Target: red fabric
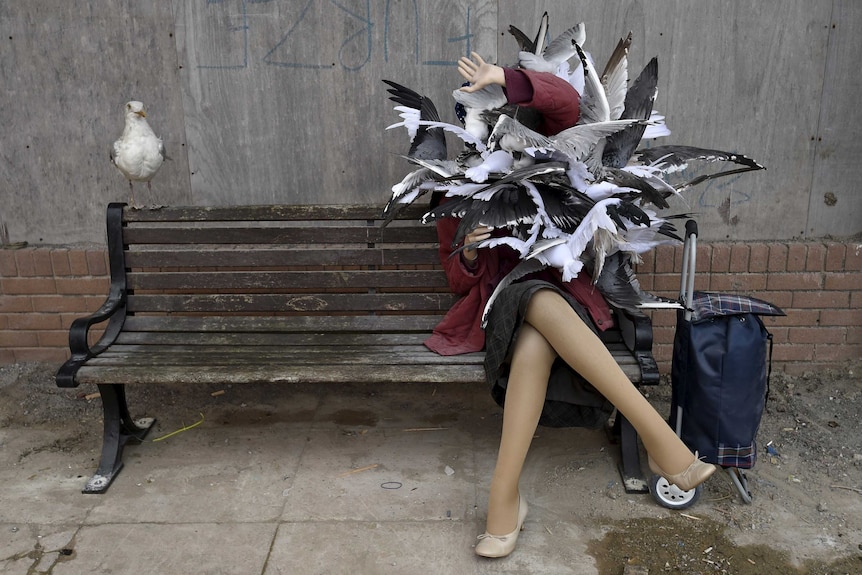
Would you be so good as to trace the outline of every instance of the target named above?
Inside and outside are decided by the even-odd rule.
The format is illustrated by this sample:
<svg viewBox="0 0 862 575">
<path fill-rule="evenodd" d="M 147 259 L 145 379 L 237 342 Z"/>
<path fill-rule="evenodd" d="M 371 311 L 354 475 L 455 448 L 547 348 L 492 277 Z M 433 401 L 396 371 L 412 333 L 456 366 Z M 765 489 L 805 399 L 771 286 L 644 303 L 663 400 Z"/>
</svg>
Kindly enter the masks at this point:
<svg viewBox="0 0 862 575">
<path fill-rule="evenodd" d="M 528 70 L 504 68 L 506 86 L 505 90 L 509 103 L 533 108 L 542 113 L 543 123 L 539 131 L 545 135 L 553 135 L 576 124 L 579 118 L 579 94 L 568 82 L 553 74 Z"/>
</svg>

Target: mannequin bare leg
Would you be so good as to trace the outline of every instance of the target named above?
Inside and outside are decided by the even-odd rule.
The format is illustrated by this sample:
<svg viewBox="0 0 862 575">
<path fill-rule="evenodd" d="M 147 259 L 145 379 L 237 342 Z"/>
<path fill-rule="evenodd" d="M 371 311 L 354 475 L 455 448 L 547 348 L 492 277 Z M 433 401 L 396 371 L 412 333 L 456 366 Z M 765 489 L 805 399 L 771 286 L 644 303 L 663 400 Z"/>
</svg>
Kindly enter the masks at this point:
<svg viewBox="0 0 862 575">
<path fill-rule="evenodd" d="M 495 535 L 508 534 L 517 528 L 519 504 L 518 484 L 526 456 L 538 423 L 544 403 L 551 367 L 558 354 L 574 369 L 586 379 L 627 417 L 639 434 L 649 454 L 661 468 L 675 475 L 687 470 L 695 459 L 693 454 L 628 379 L 600 340 L 561 296 L 552 290 L 540 290 L 533 295 L 514 347 L 503 413 L 503 426 L 498 457 L 490 488 L 486 532 Z M 714 469 L 713 465 L 711 471 L 700 473 L 702 482 Z M 514 547 L 517 531 L 510 542 Z"/>
</svg>

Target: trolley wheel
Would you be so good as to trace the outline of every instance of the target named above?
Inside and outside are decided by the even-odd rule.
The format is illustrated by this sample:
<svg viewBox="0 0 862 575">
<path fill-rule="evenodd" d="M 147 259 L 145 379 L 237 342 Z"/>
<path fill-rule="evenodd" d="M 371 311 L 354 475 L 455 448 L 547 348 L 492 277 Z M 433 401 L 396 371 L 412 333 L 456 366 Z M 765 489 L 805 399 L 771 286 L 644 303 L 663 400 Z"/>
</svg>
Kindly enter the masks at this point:
<svg viewBox="0 0 862 575">
<path fill-rule="evenodd" d="M 663 477 L 657 474 L 651 476 L 649 483 L 650 492 L 655 500 L 664 507 L 671 509 L 685 509 L 691 506 L 699 499 L 702 489 L 700 485 L 689 491 L 684 491 L 675 485 L 671 484 Z"/>
<path fill-rule="evenodd" d="M 740 494 L 744 502 L 748 504 L 752 503 L 752 495 L 748 487 L 747 478 L 743 470 L 733 467 L 727 467 L 726 469 L 730 477 Z"/>
</svg>

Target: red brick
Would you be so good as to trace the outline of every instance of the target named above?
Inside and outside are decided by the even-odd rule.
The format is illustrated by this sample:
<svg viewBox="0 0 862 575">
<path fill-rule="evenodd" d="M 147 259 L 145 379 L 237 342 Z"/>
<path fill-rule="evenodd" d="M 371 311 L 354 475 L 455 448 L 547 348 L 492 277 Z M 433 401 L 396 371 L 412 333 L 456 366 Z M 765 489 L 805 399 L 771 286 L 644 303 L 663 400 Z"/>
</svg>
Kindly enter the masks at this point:
<svg viewBox="0 0 862 575">
<path fill-rule="evenodd" d="M 25 297 L 0 295 L 0 313 L 21 313 L 30 312 L 33 310 L 30 297 L 24 296 Z"/>
<path fill-rule="evenodd" d="M 38 338 L 36 332 L 29 332 L 10 330 L 0 331 L 0 347 L 5 348 L 28 347 L 34 347 L 38 346 Z"/>
<path fill-rule="evenodd" d="M 15 251 L 15 258 L 19 277 L 33 277 L 37 275 L 35 271 L 35 265 L 33 259 L 33 249 L 26 248 Z"/>
<path fill-rule="evenodd" d="M 785 311 L 787 315 L 783 316 L 763 316 L 763 321 L 767 328 L 771 330 L 775 326 L 815 326 L 820 324 L 825 325 L 836 325 L 822 323 L 821 317 L 823 312 L 819 310 L 800 310 L 794 309 Z"/>
<path fill-rule="evenodd" d="M 44 277 L 53 277 L 54 274 L 50 250 L 42 249 L 37 249 L 32 252 L 35 276 Z"/>
<path fill-rule="evenodd" d="M 642 289 L 648 291 L 652 291 L 654 283 L 654 275 L 651 273 L 642 273 L 638 270 L 636 273 L 637 278 L 640 284 Z"/>
<path fill-rule="evenodd" d="M 710 277 L 709 288 L 712 291 L 729 292 L 746 292 L 761 291 L 767 288 L 767 276 L 764 274 L 730 273 L 723 273 L 719 274 L 712 274 Z"/>
<path fill-rule="evenodd" d="M 56 286 L 53 278 L 34 278 L 27 277 L 23 278 L 12 278 L 0 280 L 0 292 L 7 294 L 39 294 L 56 293 Z"/>
<path fill-rule="evenodd" d="M 845 273 L 838 272 L 834 273 L 825 274 L 825 282 L 824 287 L 828 290 L 862 290 L 862 273 Z"/>
<path fill-rule="evenodd" d="M 61 349 L 51 348 L 19 348 L 14 350 L 15 358 L 15 362 L 35 362 L 60 364 L 66 360 L 70 355 L 67 351 Z"/>
<path fill-rule="evenodd" d="M 784 244 L 776 244 L 769 244 L 769 253 L 767 265 L 767 271 L 774 272 L 783 272 L 787 270 L 787 258 L 788 246 Z"/>
<path fill-rule="evenodd" d="M 67 348 L 69 339 L 68 330 L 43 330 L 38 332 L 38 338 L 39 346 L 45 348 Z"/>
<path fill-rule="evenodd" d="M 680 277 L 675 274 L 658 274 L 653 277 L 653 293 L 664 292 L 663 295 L 667 296 L 668 293 L 672 293 L 678 295 L 680 290 Z"/>
<path fill-rule="evenodd" d="M 734 272 L 748 272 L 750 250 L 748 244 L 738 243 L 732 245 L 731 249 L 729 271 Z"/>
<path fill-rule="evenodd" d="M 794 243 L 788 245 L 787 262 L 786 271 L 793 272 L 804 271 L 805 269 L 807 258 L 807 245 L 803 243 Z"/>
<path fill-rule="evenodd" d="M 95 251 L 87 251 L 86 256 L 90 275 L 97 276 L 104 276 L 108 274 L 108 269 L 107 265 L 106 252 L 101 250 L 97 250 Z"/>
<path fill-rule="evenodd" d="M 847 327 L 846 344 L 862 344 L 862 326 L 858 325 Z"/>
<path fill-rule="evenodd" d="M 793 307 L 793 292 L 789 291 L 761 291 L 756 294 L 757 298 L 764 300 L 780 308 L 786 312 Z"/>
<path fill-rule="evenodd" d="M 655 251 L 655 273 L 665 273 L 677 271 L 677 270 L 674 266 L 674 248 L 671 246 L 658 246 Z"/>
<path fill-rule="evenodd" d="M 653 272 L 655 269 L 655 260 L 654 251 L 652 250 L 648 252 L 641 255 L 642 262 L 636 265 L 636 270 L 638 274 L 644 273 L 644 274 Z"/>
<path fill-rule="evenodd" d="M 862 359 L 862 345 L 855 344 L 851 345 L 846 344 L 842 345 L 833 345 L 826 344 L 815 346 L 815 359 L 818 361 L 826 361 L 831 362 Z"/>
<path fill-rule="evenodd" d="M 826 246 L 827 252 L 825 262 L 825 271 L 844 271 L 845 245 L 837 243 L 828 243 Z"/>
<path fill-rule="evenodd" d="M 766 289 L 773 290 L 792 290 L 796 291 L 803 290 L 817 290 L 823 288 L 823 274 L 811 272 L 805 272 L 801 273 L 774 273 L 766 275 Z"/>
<path fill-rule="evenodd" d="M 70 269 L 70 274 L 74 276 L 84 276 L 89 275 L 89 271 L 87 263 L 87 257 L 85 252 L 81 250 L 71 250 L 68 254 Z"/>
<path fill-rule="evenodd" d="M 25 314 L 11 314 L 7 316 L 9 330 L 34 330 L 57 329 L 61 329 L 61 322 L 59 314 L 39 313 L 29 313 Z"/>
<path fill-rule="evenodd" d="M 87 298 L 82 296 L 47 295 L 49 296 L 34 296 L 32 299 L 32 310 L 38 312 L 78 312 L 85 313 L 89 310 Z"/>
<path fill-rule="evenodd" d="M 793 293 L 792 303 L 792 307 L 801 308 L 848 308 L 850 301 L 849 293 L 844 291 L 802 291 Z"/>
<path fill-rule="evenodd" d="M 842 327 L 790 327 L 788 330 L 788 339 L 790 343 L 797 344 L 840 344 L 844 343 L 846 336 L 846 328 Z"/>
<path fill-rule="evenodd" d="M 15 250 L 0 248 L 0 277 L 17 277 L 18 273 L 15 255 Z"/>
<path fill-rule="evenodd" d="M 109 279 L 105 277 L 83 277 L 81 278 L 58 278 L 56 281 L 56 292 L 60 294 L 86 294 L 86 295 L 107 293 L 110 285 Z"/>
<path fill-rule="evenodd" d="M 10 364 L 15 363 L 14 351 L 7 349 L 0 349 L 0 365 L 6 365 Z"/>
<path fill-rule="evenodd" d="M 858 309 L 862 308 L 862 292 L 858 291 L 851 292 L 850 309 Z"/>
<path fill-rule="evenodd" d="M 767 271 L 769 254 L 769 248 L 766 244 L 758 243 L 749 243 L 749 271 L 754 273 Z"/>
<path fill-rule="evenodd" d="M 853 242 L 855 243 L 850 243 L 846 246 L 844 270 L 849 272 L 852 271 L 862 271 L 862 242 Z"/>
<path fill-rule="evenodd" d="M 71 269 L 68 254 L 68 250 L 62 249 L 56 249 L 51 251 L 51 261 L 54 276 L 66 276 L 71 275 Z"/>
<path fill-rule="evenodd" d="M 785 344 L 789 342 L 789 328 L 785 327 L 769 327 L 768 330 L 772 335 L 774 344 Z"/>
<path fill-rule="evenodd" d="M 654 339 L 657 339 L 659 334 L 670 334 L 669 338 L 666 338 L 667 341 L 671 341 L 673 337 L 673 332 L 676 326 L 676 314 L 674 311 L 666 310 L 655 310 L 651 318 L 653 327 Z"/>
<path fill-rule="evenodd" d="M 823 244 L 817 243 L 808 244 L 808 251 L 806 261 L 806 271 L 823 271 L 824 267 L 826 248 Z"/>
<path fill-rule="evenodd" d="M 820 311 L 820 324 L 824 326 L 858 326 L 862 325 L 862 310 L 858 309 L 843 309 L 841 310 L 824 310 Z"/>
<path fill-rule="evenodd" d="M 815 355 L 814 346 L 810 345 L 801 345 L 784 344 L 774 346 L 773 351 L 773 362 L 796 361 L 809 361 L 814 359 Z"/>
<path fill-rule="evenodd" d="M 719 244 L 713 244 L 711 258 L 709 261 L 709 271 L 713 273 L 729 272 L 731 247 L 730 244 L 723 243 Z"/>
</svg>

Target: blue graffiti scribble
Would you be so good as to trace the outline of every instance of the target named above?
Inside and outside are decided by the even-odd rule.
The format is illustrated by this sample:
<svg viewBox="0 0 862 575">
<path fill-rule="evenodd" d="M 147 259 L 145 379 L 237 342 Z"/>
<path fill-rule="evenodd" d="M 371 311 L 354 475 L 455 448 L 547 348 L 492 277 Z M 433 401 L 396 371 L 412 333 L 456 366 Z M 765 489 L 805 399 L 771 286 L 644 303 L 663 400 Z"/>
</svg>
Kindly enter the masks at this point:
<svg viewBox="0 0 862 575">
<path fill-rule="evenodd" d="M 384 61 L 389 62 L 389 46 L 388 48 L 390 25 L 391 0 L 387 0 L 385 8 L 384 21 Z M 414 63 L 419 63 L 419 14 L 417 0 L 413 0 L 414 22 L 415 37 L 414 46 Z"/>
<path fill-rule="evenodd" d="M 461 36 L 451 37 L 446 40 L 450 43 L 466 41 L 466 48 L 465 52 L 468 56 L 472 53 L 471 40 L 474 35 L 470 32 L 471 26 L 471 9 L 468 5 L 466 16 L 466 33 Z M 457 61 L 437 60 L 429 60 L 422 63 L 426 65 L 443 66 L 457 66 Z"/>
</svg>

